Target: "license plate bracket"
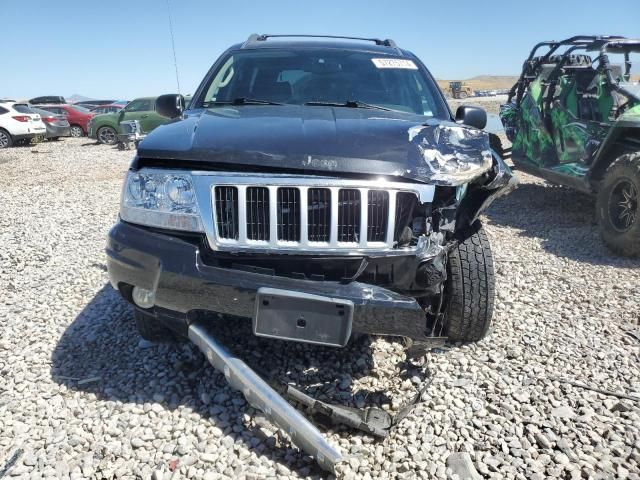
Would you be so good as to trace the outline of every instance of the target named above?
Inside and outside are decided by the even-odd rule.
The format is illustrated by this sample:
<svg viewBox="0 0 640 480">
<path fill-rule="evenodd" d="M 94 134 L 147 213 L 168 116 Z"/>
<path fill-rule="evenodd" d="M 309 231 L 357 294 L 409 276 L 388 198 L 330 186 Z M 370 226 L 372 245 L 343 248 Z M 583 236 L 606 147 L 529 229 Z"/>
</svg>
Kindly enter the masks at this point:
<svg viewBox="0 0 640 480">
<path fill-rule="evenodd" d="M 352 328 L 354 305 L 350 300 L 341 299 L 318 295 L 285 290 L 262 287 L 257 291 L 253 324 L 254 335 L 286 340 L 341 347 L 345 346 L 350 337 Z"/>
</svg>

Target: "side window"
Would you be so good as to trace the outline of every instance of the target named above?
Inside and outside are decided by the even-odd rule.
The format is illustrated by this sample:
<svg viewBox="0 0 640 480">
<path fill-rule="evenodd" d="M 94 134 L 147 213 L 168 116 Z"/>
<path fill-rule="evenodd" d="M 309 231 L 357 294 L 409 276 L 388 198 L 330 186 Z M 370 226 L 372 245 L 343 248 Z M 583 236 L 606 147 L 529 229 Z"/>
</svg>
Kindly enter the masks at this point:
<svg viewBox="0 0 640 480">
<path fill-rule="evenodd" d="M 152 103 L 150 99 L 139 99 L 131 102 L 125 109 L 127 112 L 131 112 L 146 111 L 153 110 Z"/>
<path fill-rule="evenodd" d="M 8 110 L 5 108 L 0 106 L 0 115 L 8 113 Z"/>
</svg>

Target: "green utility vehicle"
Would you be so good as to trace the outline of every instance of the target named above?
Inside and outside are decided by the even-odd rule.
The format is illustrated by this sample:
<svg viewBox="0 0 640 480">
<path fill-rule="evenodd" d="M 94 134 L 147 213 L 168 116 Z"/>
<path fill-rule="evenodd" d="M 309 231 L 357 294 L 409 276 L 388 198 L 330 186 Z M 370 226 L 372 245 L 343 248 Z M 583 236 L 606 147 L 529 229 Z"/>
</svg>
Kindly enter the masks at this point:
<svg viewBox="0 0 640 480">
<path fill-rule="evenodd" d="M 638 198 L 640 190 L 640 86 L 635 68 L 639 65 L 640 39 L 608 36 L 576 36 L 562 41 L 541 42 L 534 47 L 524 64 L 520 77 L 509 93 L 508 102 L 501 106 L 500 116 L 508 138 L 512 143 L 512 159 L 517 168 L 550 181 L 597 195 L 597 217 L 603 239 L 610 249 L 623 256 L 640 256 L 640 219 Z"/>
<path fill-rule="evenodd" d="M 141 128 L 144 133 L 148 133 L 160 125 L 170 120 L 158 114 L 155 110 L 155 103 L 156 97 L 145 97 L 135 99 L 128 103 L 126 107 L 118 112 L 98 115 L 92 118 L 89 124 L 88 132 L 88 136 L 97 140 L 101 143 L 109 145 L 115 145 L 118 141 L 118 134 L 123 133 L 120 122 L 138 120 Z"/>
</svg>

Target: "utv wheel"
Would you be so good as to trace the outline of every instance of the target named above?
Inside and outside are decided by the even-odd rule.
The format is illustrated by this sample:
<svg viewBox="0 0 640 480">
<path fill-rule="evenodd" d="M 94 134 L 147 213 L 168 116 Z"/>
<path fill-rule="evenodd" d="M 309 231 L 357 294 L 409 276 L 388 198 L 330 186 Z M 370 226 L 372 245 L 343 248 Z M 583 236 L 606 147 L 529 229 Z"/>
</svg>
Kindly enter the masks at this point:
<svg viewBox="0 0 640 480">
<path fill-rule="evenodd" d="M 457 245 L 450 253 L 447 266 L 448 277 L 445 290 L 448 300 L 448 306 L 445 317 L 445 322 L 448 338 L 453 341 L 473 342 L 481 339 L 486 336 L 490 325 L 493 313 L 495 289 L 494 267 L 490 245 L 489 241 L 481 225 L 477 221 L 473 234 Z"/>
<path fill-rule="evenodd" d="M 137 330 L 143 339 L 153 342 L 176 342 L 178 335 L 170 329 L 162 324 L 155 316 L 135 309 L 134 313 Z"/>
<path fill-rule="evenodd" d="M 117 132 L 111 127 L 106 126 L 99 128 L 96 135 L 99 143 L 109 145 L 113 145 L 118 142 L 117 136 Z"/>
<path fill-rule="evenodd" d="M 640 207 L 639 203 L 640 191 L 640 152 L 636 152 L 619 156 L 608 168 L 598 194 L 596 210 L 601 233 L 603 240 L 612 251 L 622 256 L 640 256 Z"/>
<path fill-rule="evenodd" d="M 0 129 L 0 149 L 12 147 L 13 141 L 11 136 L 6 130 L 2 129 Z"/>
<path fill-rule="evenodd" d="M 466 99 L 468 95 L 467 94 L 466 92 L 460 92 L 458 96 L 459 99 Z"/>
<path fill-rule="evenodd" d="M 72 137 L 80 137 L 84 136 L 84 132 L 82 128 L 78 125 L 72 125 L 70 129 L 70 133 Z"/>
</svg>

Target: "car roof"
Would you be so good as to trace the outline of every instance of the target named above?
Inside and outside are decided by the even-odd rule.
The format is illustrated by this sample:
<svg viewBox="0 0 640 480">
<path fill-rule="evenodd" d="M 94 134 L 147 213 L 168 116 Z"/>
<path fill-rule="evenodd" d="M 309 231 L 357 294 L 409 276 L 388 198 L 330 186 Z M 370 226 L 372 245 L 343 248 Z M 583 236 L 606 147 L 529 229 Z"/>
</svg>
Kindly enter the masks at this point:
<svg viewBox="0 0 640 480">
<path fill-rule="evenodd" d="M 308 49 L 332 49 L 376 53 L 381 55 L 402 56 L 413 56 L 410 52 L 396 47 L 392 47 L 385 45 L 378 45 L 373 42 L 357 41 L 329 40 L 270 40 L 266 41 L 254 41 L 235 44 L 229 50 L 235 51 L 244 50 L 273 49 L 299 50 Z"/>
</svg>

